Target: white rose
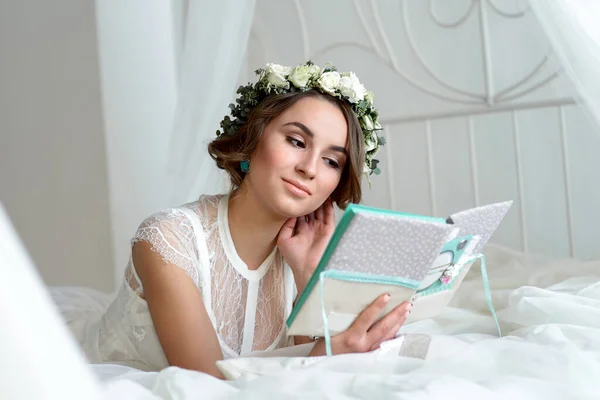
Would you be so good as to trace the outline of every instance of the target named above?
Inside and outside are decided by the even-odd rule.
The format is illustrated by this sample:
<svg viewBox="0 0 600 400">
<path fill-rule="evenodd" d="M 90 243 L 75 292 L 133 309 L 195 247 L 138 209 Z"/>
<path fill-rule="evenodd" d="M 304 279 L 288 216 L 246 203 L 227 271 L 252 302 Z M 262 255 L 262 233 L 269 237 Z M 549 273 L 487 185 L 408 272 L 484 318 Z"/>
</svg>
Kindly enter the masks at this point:
<svg viewBox="0 0 600 400">
<path fill-rule="evenodd" d="M 364 115 L 362 118 L 365 128 L 365 129 L 370 131 L 374 130 L 374 125 L 372 120 L 370 116 L 368 115 Z"/>
<path fill-rule="evenodd" d="M 340 81 L 340 74 L 335 71 L 331 71 L 322 74 L 318 81 L 319 86 L 326 92 L 333 94 L 335 93 L 339 85 Z"/>
<path fill-rule="evenodd" d="M 291 67 L 282 66 L 277 64 L 267 64 L 267 70 L 266 68 L 267 76 L 267 81 L 272 85 L 276 87 L 282 87 L 289 88 L 289 82 L 286 80 L 291 71 Z"/>
<path fill-rule="evenodd" d="M 298 66 L 293 69 L 288 78 L 296 88 L 305 88 L 309 80 L 312 76 L 309 66 Z"/>
<path fill-rule="evenodd" d="M 319 75 L 321 72 L 321 68 L 316 65 L 312 64 L 314 65 L 309 66 L 309 73 L 313 76 Z"/>
<path fill-rule="evenodd" d="M 374 93 L 369 91 L 365 93 L 365 99 L 367 102 L 367 103 L 372 105 L 374 102 Z"/>
<path fill-rule="evenodd" d="M 340 82 L 340 93 L 348 98 L 351 103 L 357 103 L 363 100 L 367 91 L 363 85 L 359 81 L 357 77 L 354 73 L 350 72 L 345 74 L 341 77 Z"/>
<path fill-rule="evenodd" d="M 378 138 L 377 135 L 373 134 L 367 141 L 366 139 L 365 146 L 366 144 L 365 152 L 370 152 L 376 149 L 377 147 L 378 142 Z"/>
<path fill-rule="evenodd" d="M 268 65 L 267 63 L 267 72 L 270 73 L 274 73 L 282 75 L 287 77 L 290 73 L 292 71 L 292 67 L 284 66 L 276 64 L 269 63 Z"/>
</svg>

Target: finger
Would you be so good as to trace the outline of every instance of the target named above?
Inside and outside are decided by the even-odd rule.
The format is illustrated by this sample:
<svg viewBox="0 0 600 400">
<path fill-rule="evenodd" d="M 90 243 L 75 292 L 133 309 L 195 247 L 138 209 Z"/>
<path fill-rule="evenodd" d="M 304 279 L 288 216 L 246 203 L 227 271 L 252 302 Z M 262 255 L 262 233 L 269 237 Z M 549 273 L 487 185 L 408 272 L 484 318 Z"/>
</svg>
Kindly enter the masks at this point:
<svg viewBox="0 0 600 400">
<path fill-rule="evenodd" d="M 297 218 L 289 218 L 284 224 L 280 230 L 278 237 L 279 240 L 284 240 L 292 237 L 293 236 L 295 227 L 297 222 Z"/>
<path fill-rule="evenodd" d="M 333 203 L 330 198 L 327 200 L 323 206 L 323 220 L 326 225 L 333 225 L 335 224 L 334 217 L 334 210 Z"/>
<path fill-rule="evenodd" d="M 351 330 L 362 334 L 368 331 L 375 321 L 380 314 L 382 310 L 389 301 L 391 297 L 387 293 L 381 295 L 374 301 L 362 311 L 353 323 L 348 330 Z"/>
<path fill-rule="evenodd" d="M 322 222 L 324 218 L 324 211 L 325 203 L 319 207 L 315 212 L 315 219 Z"/>
<path fill-rule="evenodd" d="M 314 221 L 315 217 L 314 212 L 312 213 L 310 213 L 305 216 L 305 219 L 308 223 L 312 223 L 310 222 Z"/>
<path fill-rule="evenodd" d="M 410 309 L 410 303 L 405 302 L 398 306 L 381 319 L 370 328 L 367 334 L 368 343 L 369 342 L 374 344 L 383 340 L 386 335 L 401 319 L 405 319 Z"/>
<path fill-rule="evenodd" d="M 382 343 L 395 338 L 403 324 L 406 322 L 407 316 L 404 316 L 396 323 L 382 339 L 378 341 L 371 347 L 370 351 L 374 351 L 380 347 Z"/>
<path fill-rule="evenodd" d="M 307 230 L 308 228 L 308 223 L 306 219 L 307 216 L 297 217 L 296 228 L 296 232 L 297 234 L 301 234 Z"/>
<path fill-rule="evenodd" d="M 374 343 L 389 340 L 389 338 L 393 337 L 399 328 L 406 320 L 410 312 L 411 304 L 405 302 L 395 308 L 373 325 L 368 332 L 368 340 Z M 397 325 L 398 327 L 394 333 L 394 330 Z M 393 335 L 391 337 L 387 336 L 391 334 Z"/>
</svg>

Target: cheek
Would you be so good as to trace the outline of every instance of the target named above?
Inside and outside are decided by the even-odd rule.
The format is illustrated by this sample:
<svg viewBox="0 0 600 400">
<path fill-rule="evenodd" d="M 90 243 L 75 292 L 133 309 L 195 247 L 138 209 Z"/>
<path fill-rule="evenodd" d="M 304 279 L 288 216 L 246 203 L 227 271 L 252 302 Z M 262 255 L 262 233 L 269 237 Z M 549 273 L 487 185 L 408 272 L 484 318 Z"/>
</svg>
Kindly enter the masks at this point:
<svg viewBox="0 0 600 400">
<path fill-rule="evenodd" d="M 321 175 L 322 179 L 320 179 L 320 186 L 322 193 L 325 198 L 329 196 L 337 187 L 339 183 L 341 178 L 341 174 L 336 171 L 325 166 L 324 169 L 327 168 Z"/>
<path fill-rule="evenodd" d="M 257 153 L 255 159 L 256 159 L 255 164 L 261 172 L 261 176 L 264 173 L 269 174 L 287 166 L 293 161 L 289 151 L 282 146 L 275 143 L 268 143 L 263 145 Z"/>
<path fill-rule="evenodd" d="M 285 168 L 291 163 L 292 159 L 290 152 L 280 146 L 280 147 L 276 148 L 272 148 L 270 152 L 267 154 L 266 161 L 272 168 L 276 169 Z"/>
</svg>

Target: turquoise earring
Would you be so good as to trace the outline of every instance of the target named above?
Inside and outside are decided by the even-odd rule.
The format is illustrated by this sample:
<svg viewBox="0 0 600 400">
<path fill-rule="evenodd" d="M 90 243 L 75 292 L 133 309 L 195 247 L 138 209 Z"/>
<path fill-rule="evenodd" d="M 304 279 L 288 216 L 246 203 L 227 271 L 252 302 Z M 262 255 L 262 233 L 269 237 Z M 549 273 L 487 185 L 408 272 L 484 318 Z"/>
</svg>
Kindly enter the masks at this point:
<svg viewBox="0 0 600 400">
<path fill-rule="evenodd" d="M 250 165 L 248 160 L 244 160 L 240 162 L 240 168 L 242 172 L 248 172 L 250 168 Z"/>
</svg>

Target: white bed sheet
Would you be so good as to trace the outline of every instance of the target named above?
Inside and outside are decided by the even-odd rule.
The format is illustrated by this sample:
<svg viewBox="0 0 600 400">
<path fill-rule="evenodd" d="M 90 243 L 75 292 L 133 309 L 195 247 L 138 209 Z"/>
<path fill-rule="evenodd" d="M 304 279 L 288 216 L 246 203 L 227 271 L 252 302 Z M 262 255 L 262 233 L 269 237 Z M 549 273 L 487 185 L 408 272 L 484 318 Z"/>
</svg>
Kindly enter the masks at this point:
<svg viewBox="0 0 600 400">
<path fill-rule="evenodd" d="M 400 356 L 393 344 L 374 353 L 317 358 L 264 357 L 233 359 L 221 364 L 222 369 L 239 377 L 232 381 L 222 381 L 200 373 L 171 367 L 157 373 L 143 372 L 124 367 L 105 365 L 91 365 L 105 386 L 108 399 L 204 399 L 276 399 L 324 398 L 341 399 L 476 399 L 600 399 L 600 262 L 552 261 L 529 258 L 498 247 L 488 246 L 485 250 L 494 302 L 504 335 L 499 339 L 485 301 L 478 269 L 474 267 L 448 309 L 440 317 L 404 326 L 401 332 L 407 334 L 430 334 L 432 340 L 425 360 Z"/>
</svg>

